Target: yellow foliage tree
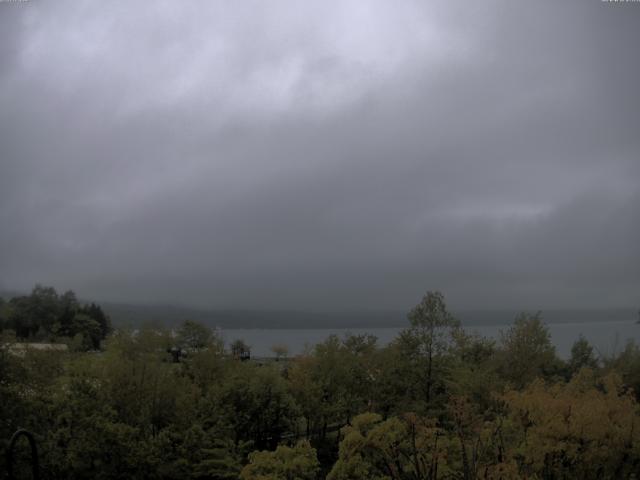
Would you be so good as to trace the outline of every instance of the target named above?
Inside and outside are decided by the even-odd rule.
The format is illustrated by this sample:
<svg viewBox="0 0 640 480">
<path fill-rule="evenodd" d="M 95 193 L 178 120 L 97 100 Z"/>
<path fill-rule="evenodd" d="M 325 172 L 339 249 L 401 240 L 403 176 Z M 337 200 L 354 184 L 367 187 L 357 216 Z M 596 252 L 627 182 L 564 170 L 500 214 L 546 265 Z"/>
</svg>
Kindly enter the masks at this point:
<svg viewBox="0 0 640 480">
<path fill-rule="evenodd" d="M 513 421 L 520 429 L 520 441 L 512 453 L 524 475 L 543 478 L 610 479 L 627 478 L 640 470 L 640 436 L 637 404 L 631 393 L 625 389 L 619 377 L 613 374 L 598 379 L 591 370 L 584 368 L 567 384 L 559 383 L 548 385 L 538 379 L 522 392 L 510 391 L 503 397 L 510 408 Z"/>
</svg>

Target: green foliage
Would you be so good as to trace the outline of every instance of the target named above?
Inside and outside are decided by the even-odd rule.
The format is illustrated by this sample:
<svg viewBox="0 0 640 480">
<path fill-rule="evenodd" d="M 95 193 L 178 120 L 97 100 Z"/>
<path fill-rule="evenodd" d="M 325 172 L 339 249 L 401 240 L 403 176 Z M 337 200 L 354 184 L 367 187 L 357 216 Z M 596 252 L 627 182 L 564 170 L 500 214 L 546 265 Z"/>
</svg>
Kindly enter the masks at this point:
<svg viewBox="0 0 640 480">
<path fill-rule="evenodd" d="M 579 338 L 566 365 L 558 359 L 539 315 L 521 315 L 498 342 L 465 333 L 447 311 L 442 294 L 429 292 L 410 314 L 411 326 L 389 345 L 380 348 L 375 337 L 366 335 L 331 336 L 304 355 L 269 364 L 236 360 L 208 327 L 186 320 L 175 334 L 159 327 L 111 331 L 108 319 L 97 305 L 81 306 L 71 291 L 58 296 L 53 289 L 37 287 L 31 295 L 0 303 L 3 330 L 0 349 L 0 449 L 19 426 L 35 431 L 45 478 L 94 479 L 316 479 L 449 479 L 552 479 L 631 478 L 640 471 L 640 414 L 635 394 L 640 391 L 640 348 L 631 341 L 621 353 L 597 363 L 590 344 Z M 69 352 L 14 347 L 26 334 L 28 339 L 73 338 Z M 176 364 L 168 351 L 177 344 L 189 353 Z M 0 471 L 6 470 L 6 458 L 0 455 Z"/>
<path fill-rule="evenodd" d="M 221 345 L 220 348 L 210 348 L 189 354 L 182 362 L 185 375 L 189 376 L 192 382 L 204 393 L 218 386 L 225 380 L 225 376 L 229 370 L 230 359 L 224 355 L 224 351 Z"/>
<path fill-rule="evenodd" d="M 368 413 L 355 418 L 352 425 L 344 428 L 344 438 L 340 445 L 339 458 L 327 478 L 331 480 L 372 479 L 376 480 L 391 479 L 436 479 L 439 471 L 445 469 L 445 451 L 440 440 L 442 433 L 433 420 L 424 419 L 407 413 L 403 418 L 396 417 L 383 421 L 379 415 Z"/>
<path fill-rule="evenodd" d="M 110 333 L 112 329 L 110 320 L 108 316 L 104 313 L 100 306 L 93 303 L 82 306 L 77 309 L 79 313 L 87 315 L 98 323 L 100 328 L 100 338 L 103 339 Z M 70 294 L 69 293 L 73 294 L 73 292 L 68 292 L 64 295 Z"/>
<path fill-rule="evenodd" d="M 225 419 L 233 433 L 235 442 L 251 442 L 255 449 L 275 448 L 280 442 L 283 435 L 293 427 L 297 413 L 295 402 L 288 389 L 287 383 L 277 370 L 272 368 L 236 363 L 224 382 L 209 394 L 209 398 L 215 407 L 219 417 Z"/>
<path fill-rule="evenodd" d="M 4 330 L 9 328 L 10 304 L 1 297 L 0 296 L 0 332 L 3 332 Z"/>
<path fill-rule="evenodd" d="M 540 476 L 546 478 L 579 478 L 583 479 L 628 478 L 640 468 L 640 435 L 637 403 L 631 394 L 625 390 L 619 377 L 614 374 L 598 379 L 590 369 L 584 369 L 567 384 L 558 383 L 550 386 L 540 381 L 533 382 L 524 392 L 508 392 L 505 397 L 513 419 L 519 427 L 520 437 L 513 454 L 523 476 Z"/>
<path fill-rule="evenodd" d="M 353 416 L 364 410 L 373 403 L 375 394 L 374 390 L 376 369 L 375 360 L 376 350 L 376 339 L 372 336 L 346 336 L 342 341 L 333 334 L 316 346 L 312 355 L 297 359 L 288 371 L 288 379 L 294 396 L 305 419 L 305 429 L 307 436 L 315 435 L 322 440 L 326 439 L 329 426 L 341 426 L 347 424 Z"/>
<path fill-rule="evenodd" d="M 160 478 L 225 479 L 237 479 L 242 466 L 243 456 L 243 449 L 227 439 L 219 437 L 220 433 L 214 429 L 205 429 L 199 424 L 194 424 L 186 430 L 181 430 L 173 427 L 165 429 L 151 440 L 152 446 L 151 451 L 154 456 L 154 465 L 156 473 Z"/>
<path fill-rule="evenodd" d="M 98 305 L 92 304 L 83 306 L 79 304 L 73 291 L 68 291 L 59 296 L 54 288 L 36 285 L 29 296 L 14 297 L 5 305 L 0 304 L 0 329 L 12 329 L 20 339 L 34 341 L 53 341 L 65 339 L 73 339 L 72 347 L 83 350 L 99 349 L 101 341 L 111 332 L 111 324 L 109 319 Z"/>
<path fill-rule="evenodd" d="M 444 296 L 439 292 L 427 292 L 419 304 L 414 307 L 409 313 L 410 328 L 407 333 L 415 343 L 418 354 L 428 359 L 444 354 L 451 345 L 455 331 L 459 327 L 459 323 L 449 312 L 445 303 Z"/>
<path fill-rule="evenodd" d="M 626 345 L 623 351 L 619 355 L 608 358 L 606 358 L 604 362 L 606 370 L 618 373 L 626 384 L 632 389 L 635 394 L 637 399 L 640 399 L 640 347 L 631 339 Z"/>
<path fill-rule="evenodd" d="M 593 352 L 593 348 L 584 337 L 581 336 L 573 345 L 571 351 L 571 355 L 568 364 L 569 369 L 572 375 L 576 373 L 585 367 L 593 369 L 598 368 L 598 361 Z"/>
<path fill-rule="evenodd" d="M 418 404 L 423 403 L 431 409 L 433 400 L 439 396 L 441 401 L 447 374 L 449 368 L 447 354 L 454 344 L 455 335 L 459 328 L 459 322 L 451 315 L 447 309 L 443 295 L 439 292 L 427 292 L 419 304 L 412 309 L 409 314 L 410 328 L 401 332 L 397 340 L 397 344 L 404 367 L 403 377 L 407 379 L 409 388 Z"/>
<path fill-rule="evenodd" d="M 505 332 L 501 332 L 501 339 L 502 355 L 500 369 L 501 374 L 515 386 L 522 388 L 539 376 L 551 376 L 560 372 L 562 367 L 557 359 L 554 346 L 552 345 L 549 332 L 541 317 L 541 313 L 539 312 L 534 315 L 523 313 L 516 318 L 513 325 Z"/>
<path fill-rule="evenodd" d="M 190 320 L 185 320 L 180 326 L 177 331 L 177 341 L 180 346 L 191 351 L 198 351 L 203 349 L 212 348 L 218 350 L 223 350 L 223 342 L 210 328 L 203 324 Z"/>
<path fill-rule="evenodd" d="M 194 473 L 196 478 L 213 478 L 223 480 L 237 480 L 244 461 L 246 444 L 241 443 L 237 445 L 229 439 L 215 439 L 212 443 L 210 447 L 201 449 L 203 458 L 195 465 Z"/>
<path fill-rule="evenodd" d="M 102 335 L 100 324 L 93 318 L 86 314 L 80 313 L 76 313 L 73 317 L 70 324 L 70 331 L 81 339 L 80 350 L 86 350 L 97 349 L 99 348 Z"/>
<path fill-rule="evenodd" d="M 250 346 L 245 343 L 242 339 L 237 339 L 232 342 L 230 347 L 233 357 L 241 360 L 245 360 L 250 358 Z"/>
<path fill-rule="evenodd" d="M 319 470 L 319 464 L 315 450 L 308 441 L 300 441 L 293 447 L 281 445 L 277 447 L 275 451 L 257 451 L 249 454 L 249 462 L 243 469 L 240 476 L 242 480 L 314 480 Z"/>
<path fill-rule="evenodd" d="M 498 352 L 494 341 L 477 335 L 468 334 L 462 330 L 457 330 L 455 334 L 455 345 L 452 351 L 451 367 L 447 384 L 447 392 L 457 396 L 469 398 L 479 411 L 483 411 L 491 407 L 493 392 L 502 388 L 503 381 L 496 370 L 496 357 Z"/>
</svg>

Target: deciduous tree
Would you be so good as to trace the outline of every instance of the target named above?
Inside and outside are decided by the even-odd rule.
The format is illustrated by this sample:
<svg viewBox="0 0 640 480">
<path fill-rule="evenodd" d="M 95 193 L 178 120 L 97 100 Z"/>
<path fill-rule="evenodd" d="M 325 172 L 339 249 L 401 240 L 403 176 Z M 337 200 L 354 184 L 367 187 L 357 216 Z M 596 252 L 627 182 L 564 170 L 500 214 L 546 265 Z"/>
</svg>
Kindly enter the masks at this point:
<svg viewBox="0 0 640 480">
<path fill-rule="evenodd" d="M 308 441 L 300 441 L 293 447 L 281 445 L 274 451 L 257 451 L 249 454 L 249 462 L 243 469 L 240 476 L 241 480 L 314 480 L 319 470 L 319 464 L 315 450 Z"/>
</svg>

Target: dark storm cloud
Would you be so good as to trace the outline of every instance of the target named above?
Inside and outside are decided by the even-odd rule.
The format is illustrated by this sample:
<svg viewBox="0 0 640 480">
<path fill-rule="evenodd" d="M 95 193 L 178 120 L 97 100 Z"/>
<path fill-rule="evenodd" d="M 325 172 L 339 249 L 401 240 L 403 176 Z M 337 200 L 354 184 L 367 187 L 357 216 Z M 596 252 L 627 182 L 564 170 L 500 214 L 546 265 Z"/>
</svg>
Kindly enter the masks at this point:
<svg viewBox="0 0 640 480">
<path fill-rule="evenodd" d="M 26 288 L 38 281 L 104 299 L 170 301 L 229 307 L 327 308 L 360 307 L 406 308 L 427 289 L 441 288 L 458 307 L 487 306 L 634 305 L 640 290 L 640 185 L 638 5 L 595 2 L 486 2 L 464 6 L 441 2 L 405 4 L 338 2 L 314 8 L 297 4 L 163 2 L 151 3 L 34 2 L 0 3 L 0 225 L 0 287 Z"/>
</svg>

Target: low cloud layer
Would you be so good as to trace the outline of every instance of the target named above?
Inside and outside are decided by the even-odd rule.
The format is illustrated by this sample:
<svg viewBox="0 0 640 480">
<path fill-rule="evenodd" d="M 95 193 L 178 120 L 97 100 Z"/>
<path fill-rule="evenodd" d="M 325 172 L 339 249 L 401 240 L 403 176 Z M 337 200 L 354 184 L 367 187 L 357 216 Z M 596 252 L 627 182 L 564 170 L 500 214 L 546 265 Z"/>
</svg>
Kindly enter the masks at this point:
<svg viewBox="0 0 640 480">
<path fill-rule="evenodd" d="M 297 2 L 32 2 L 0 3 L 0 288 L 27 289 L 36 282 L 74 289 L 83 297 L 124 301 L 181 303 L 209 307 L 324 309 L 410 307 L 426 289 L 441 289 L 457 308 L 494 307 L 635 306 L 640 300 L 640 5 L 582 1 L 517 3 L 501 1 L 461 4 L 446 2 L 324 2 L 315 6 Z"/>
</svg>

